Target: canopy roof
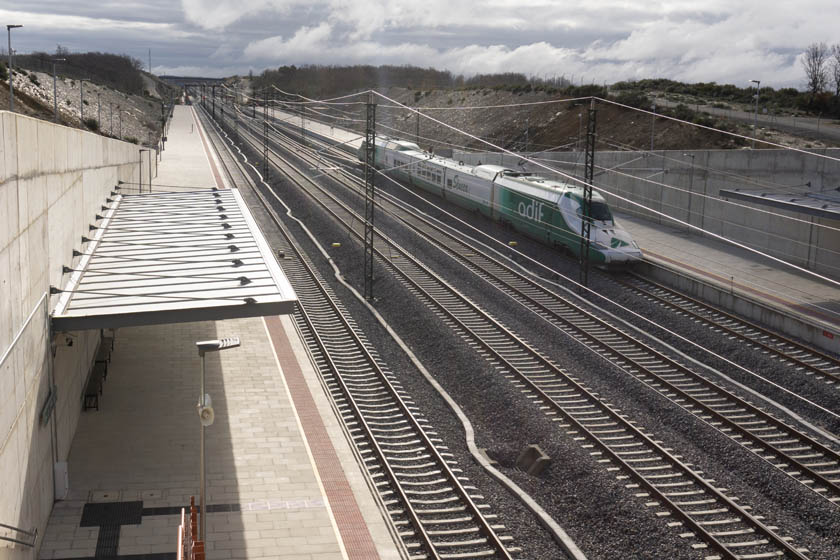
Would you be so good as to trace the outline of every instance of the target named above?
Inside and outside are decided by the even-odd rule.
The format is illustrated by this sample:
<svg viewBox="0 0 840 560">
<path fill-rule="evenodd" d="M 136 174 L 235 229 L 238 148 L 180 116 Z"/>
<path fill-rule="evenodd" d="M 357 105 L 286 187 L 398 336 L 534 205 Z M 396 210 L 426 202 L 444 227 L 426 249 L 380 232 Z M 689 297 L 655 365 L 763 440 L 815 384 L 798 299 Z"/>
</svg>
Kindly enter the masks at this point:
<svg viewBox="0 0 840 560">
<path fill-rule="evenodd" d="M 54 330 L 75 330 L 236 318 L 292 313 L 297 297 L 237 189 L 116 196 L 88 237 L 83 239 L 85 249 L 76 268 L 66 269 L 70 277 L 62 289 L 52 315 Z"/>
</svg>

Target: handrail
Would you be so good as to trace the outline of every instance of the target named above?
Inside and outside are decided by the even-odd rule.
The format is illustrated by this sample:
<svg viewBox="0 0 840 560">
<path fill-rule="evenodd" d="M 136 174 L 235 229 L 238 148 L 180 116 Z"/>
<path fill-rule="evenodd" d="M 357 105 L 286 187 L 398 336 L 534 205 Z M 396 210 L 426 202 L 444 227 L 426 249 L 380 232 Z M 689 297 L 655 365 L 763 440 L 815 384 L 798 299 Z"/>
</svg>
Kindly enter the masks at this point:
<svg viewBox="0 0 840 560">
<path fill-rule="evenodd" d="M 30 547 L 34 547 L 37 539 L 37 528 L 35 528 L 31 531 L 24 530 L 7 524 L 0 523 L 0 527 L 24 534 L 31 537 L 33 541 L 29 542 L 9 537 L 4 536 L 0 536 L 0 540 L 7 541 L 19 544 Z"/>
<path fill-rule="evenodd" d="M 45 291 L 40 298 L 18 331 L 6 350 L 3 353 L 2 357 L 0 357 L 0 366 L 2 366 L 14 348 L 31 321 L 38 309 L 42 304 L 49 293 Z M 0 524 L 0 526 L 7 527 L 6 525 Z"/>
</svg>

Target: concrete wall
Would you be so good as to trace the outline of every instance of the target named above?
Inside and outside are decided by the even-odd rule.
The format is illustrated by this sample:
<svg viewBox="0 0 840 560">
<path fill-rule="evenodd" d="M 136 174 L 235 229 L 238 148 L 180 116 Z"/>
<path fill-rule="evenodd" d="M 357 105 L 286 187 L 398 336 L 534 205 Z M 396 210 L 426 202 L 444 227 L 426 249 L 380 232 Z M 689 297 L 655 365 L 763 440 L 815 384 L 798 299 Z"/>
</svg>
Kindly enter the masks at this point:
<svg viewBox="0 0 840 560">
<path fill-rule="evenodd" d="M 840 162 L 788 150 L 711 150 L 707 151 L 612 152 L 598 151 L 595 159 L 596 171 L 595 184 L 653 210 L 792 262 L 835 277 L 840 277 L 840 232 L 818 227 L 822 225 L 840 229 L 840 221 L 806 215 L 737 201 L 737 205 L 721 199 L 718 192 L 723 189 L 759 190 L 765 192 L 788 192 L 817 191 L 840 187 Z M 534 157 L 570 175 L 583 177 L 583 156 L 579 151 L 530 154 Z M 456 151 L 453 157 L 472 164 L 480 162 L 518 168 L 519 158 L 497 153 L 468 154 Z M 611 205 L 621 211 L 644 217 L 658 223 L 674 223 L 667 218 L 603 192 Z M 818 153 L 840 159 L 840 149 L 822 149 Z M 526 170 L 548 175 L 545 170 L 529 164 L 524 166 Z M 793 220 L 771 215 L 769 212 L 798 219 Z"/>
<path fill-rule="evenodd" d="M 50 285 L 60 287 L 67 281 L 61 266 L 74 266 L 79 260 L 72 257 L 73 249 L 82 250 L 80 239 L 119 179 L 128 183 L 138 182 L 139 146 L 0 110 L 0 313 L 0 439 L 0 522 L 27 530 L 37 528 L 40 542 L 54 502 L 54 462 L 66 460 L 81 411 L 83 385 L 97 347 L 99 332 L 58 333 L 50 341 L 48 313 L 54 303 L 48 294 Z M 0 541 L 0 558 L 33 558 L 37 550 Z M 40 422 L 39 415 L 52 385 L 57 389 L 57 403 L 47 423 Z M 143 153 L 143 180 L 148 173 L 148 152 Z M 20 538 L 1 527 L 0 535 Z"/>
</svg>

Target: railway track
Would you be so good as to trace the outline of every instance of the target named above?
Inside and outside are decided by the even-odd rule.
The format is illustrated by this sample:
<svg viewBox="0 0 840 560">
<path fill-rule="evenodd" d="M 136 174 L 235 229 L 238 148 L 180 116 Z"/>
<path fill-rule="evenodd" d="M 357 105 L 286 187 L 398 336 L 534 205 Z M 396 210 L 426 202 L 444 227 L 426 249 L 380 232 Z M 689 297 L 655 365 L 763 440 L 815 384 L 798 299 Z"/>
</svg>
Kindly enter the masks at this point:
<svg viewBox="0 0 840 560">
<path fill-rule="evenodd" d="M 710 549 L 710 558 L 763 558 L 778 557 L 805 558 L 804 551 L 790 544 L 788 539 L 779 535 L 776 527 L 764 525 L 760 516 L 751 514 L 748 506 L 739 506 L 736 498 L 729 496 L 656 440 L 655 436 L 636 426 L 611 405 L 601 399 L 580 382 L 464 297 L 410 254 L 379 232 L 375 238 L 374 249 L 379 262 L 393 271 L 400 282 L 423 301 L 468 344 L 529 397 L 535 406 L 589 449 L 597 461 L 608 463 L 610 468 L 621 471 L 620 477 L 628 479 L 628 488 L 638 489 L 637 495 L 661 515 L 671 516 L 672 526 L 681 530 L 681 535 L 694 541 L 692 547 Z M 359 240 L 363 237 L 362 220 L 349 206 L 311 180 L 287 160 L 275 152 L 270 157 L 272 164 L 307 191 L 311 197 Z M 254 146 L 258 145 L 258 136 L 249 137 Z"/>
<path fill-rule="evenodd" d="M 283 269 L 294 287 L 300 301 L 294 318 L 323 382 L 347 428 L 362 461 L 412 559 L 441 558 L 513 558 L 518 551 L 502 524 L 494 523 L 497 517 L 462 473 L 443 442 L 438 438 L 419 410 L 349 316 L 328 285 L 298 247 L 263 193 L 253 186 L 242 170 L 232 171 L 233 163 L 229 154 L 221 160 L 229 174 L 236 175 L 235 184 L 251 188 L 277 229 L 278 235 L 272 235 L 272 247 L 283 255 Z M 217 137 L 214 141 L 220 154 L 226 151 Z"/>
<path fill-rule="evenodd" d="M 840 360 L 829 355 L 722 310 L 657 283 L 634 274 L 628 274 L 623 277 L 610 277 L 613 281 L 647 299 L 693 320 L 704 324 L 713 330 L 741 341 L 758 351 L 769 355 L 774 359 L 793 368 L 796 372 L 817 378 L 840 389 Z"/>
<path fill-rule="evenodd" d="M 497 258 L 478 249 L 449 228 L 445 228 L 393 198 L 380 195 L 379 203 L 383 209 L 453 257 L 486 281 L 557 328 L 697 416 L 719 429 L 748 449 L 830 501 L 840 504 L 840 453 L 790 426 L 746 400 L 735 395 L 661 352 L 642 342 L 512 268 Z M 361 187 L 358 178 L 348 177 L 357 183 L 350 186 L 361 196 Z M 818 368 L 817 356 L 808 361 L 811 370 Z M 833 364 L 829 356 L 825 356 L 820 363 Z M 822 370 L 822 375 L 830 377 L 831 371 Z M 794 348 L 796 343 L 789 341 L 789 347 Z"/>
<path fill-rule="evenodd" d="M 380 196 L 380 205 L 388 212 L 441 248 L 479 276 L 556 328 L 564 332 L 630 374 L 737 441 L 743 446 L 830 501 L 840 504 L 840 453 L 799 431 L 671 358 L 508 266 L 499 259 L 479 250 L 452 231 L 444 228 L 395 200 Z M 358 182 L 354 187 L 360 195 Z"/>
</svg>

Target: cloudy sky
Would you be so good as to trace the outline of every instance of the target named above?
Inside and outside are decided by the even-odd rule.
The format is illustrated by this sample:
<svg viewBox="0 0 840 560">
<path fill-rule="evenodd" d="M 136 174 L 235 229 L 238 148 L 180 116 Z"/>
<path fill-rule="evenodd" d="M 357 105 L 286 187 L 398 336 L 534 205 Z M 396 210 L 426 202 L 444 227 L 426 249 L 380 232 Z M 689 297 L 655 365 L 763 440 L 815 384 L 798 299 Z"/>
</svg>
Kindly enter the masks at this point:
<svg viewBox="0 0 840 560">
<path fill-rule="evenodd" d="M 26 53 L 35 50 L 54 51 L 58 43 L 74 52 L 94 50 L 127 54 L 146 61 L 150 47 L 154 74 L 223 76 L 287 64 L 410 64 L 447 69 L 458 75 L 510 71 L 542 76 L 560 76 L 590 84 L 659 76 L 685 81 L 710 81 L 748 85 L 749 79 L 760 79 L 763 85 L 804 87 L 804 76 L 798 56 L 813 41 L 840 42 L 837 25 L 840 15 L 837 0 L 616 1 L 510 0 L 461 1 L 453 0 L 130 0 L 6 0 L 0 6 L 0 24 L 23 24 L 25 28 L 13 30 L 13 48 Z"/>
</svg>

